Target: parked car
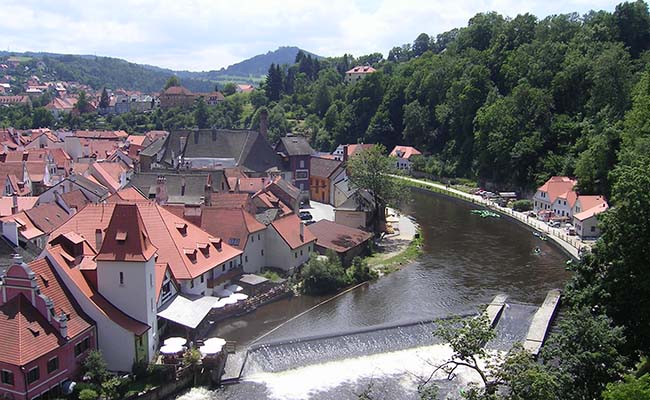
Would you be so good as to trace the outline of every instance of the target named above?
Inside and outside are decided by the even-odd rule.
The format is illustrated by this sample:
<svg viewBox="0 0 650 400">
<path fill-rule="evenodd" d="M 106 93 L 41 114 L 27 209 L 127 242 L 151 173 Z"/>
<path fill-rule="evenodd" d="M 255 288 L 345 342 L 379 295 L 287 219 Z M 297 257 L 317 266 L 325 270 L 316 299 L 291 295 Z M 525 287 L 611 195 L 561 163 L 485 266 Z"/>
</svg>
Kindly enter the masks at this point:
<svg viewBox="0 0 650 400">
<path fill-rule="evenodd" d="M 301 211 L 299 214 L 300 219 L 304 221 L 312 220 L 313 217 L 309 211 Z"/>
</svg>

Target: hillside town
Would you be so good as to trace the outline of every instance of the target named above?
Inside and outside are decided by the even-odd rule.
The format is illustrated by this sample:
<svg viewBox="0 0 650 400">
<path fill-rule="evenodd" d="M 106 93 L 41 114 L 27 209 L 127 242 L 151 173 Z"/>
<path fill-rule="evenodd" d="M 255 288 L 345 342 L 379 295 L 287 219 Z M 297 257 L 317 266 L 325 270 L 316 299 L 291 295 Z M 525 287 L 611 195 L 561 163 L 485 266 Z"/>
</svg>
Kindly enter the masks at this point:
<svg viewBox="0 0 650 400">
<path fill-rule="evenodd" d="M 114 55 L 63 54 L 47 48 L 0 52 L 0 400 L 317 399 L 585 399 L 626 400 L 650 393 L 650 303 L 647 298 L 650 201 L 650 69 L 650 8 L 642 0 L 618 4 L 614 10 L 540 16 L 478 12 L 466 25 L 446 32 L 422 33 L 412 42 L 392 47 L 386 57 L 378 52 L 322 56 L 288 45 L 231 65 L 191 64 L 230 47 L 232 59 L 252 50 L 228 42 L 228 23 L 214 29 L 215 10 L 208 4 L 174 9 L 191 37 L 175 43 L 182 32 L 170 22 L 164 37 L 146 20 L 136 41 L 118 24 L 130 46 L 176 43 L 167 55 Z M 225 44 L 216 50 L 202 38 L 214 31 Z M 309 30 L 284 22 L 282 36 Z M 378 18 L 350 3 L 350 14 Z M 327 34 L 310 43 L 341 40 Z M 59 14 L 49 8 L 43 21 Z M 391 14 L 383 4 L 375 14 Z M 159 4 L 162 16 L 170 5 Z"/>
</svg>

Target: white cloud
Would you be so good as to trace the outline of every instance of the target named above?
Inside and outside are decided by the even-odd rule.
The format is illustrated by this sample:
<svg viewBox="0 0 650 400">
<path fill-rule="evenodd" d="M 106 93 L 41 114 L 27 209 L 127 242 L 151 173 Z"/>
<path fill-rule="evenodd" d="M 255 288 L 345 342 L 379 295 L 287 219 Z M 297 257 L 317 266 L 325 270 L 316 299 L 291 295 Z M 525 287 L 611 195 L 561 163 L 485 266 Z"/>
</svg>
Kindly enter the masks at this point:
<svg viewBox="0 0 650 400">
<path fill-rule="evenodd" d="M 242 0 L 238 1 L 200 0 L 177 1 L 173 0 L 88 0 L 81 2 L 70 0 L 49 1 L 25 0 L 5 0 L 0 10 L 0 49 L 18 51 L 45 51 L 104 55 L 177 69 L 203 70 L 224 67 L 245 58 L 285 45 L 297 45 L 315 53 L 328 56 L 349 53 L 360 55 L 378 51 L 386 54 L 391 47 L 412 41 L 421 31 L 434 35 L 465 24 L 475 13 L 494 10 L 510 17 L 527 11 L 544 18 L 548 14 L 575 11 L 583 13 L 592 8 L 612 10 L 617 2 L 610 0 L 550 0 L 545 2 L 505 0 L 402 0 L 398 1 L 344 0 L 307 1 L 301 0 Z"/>
</svg>

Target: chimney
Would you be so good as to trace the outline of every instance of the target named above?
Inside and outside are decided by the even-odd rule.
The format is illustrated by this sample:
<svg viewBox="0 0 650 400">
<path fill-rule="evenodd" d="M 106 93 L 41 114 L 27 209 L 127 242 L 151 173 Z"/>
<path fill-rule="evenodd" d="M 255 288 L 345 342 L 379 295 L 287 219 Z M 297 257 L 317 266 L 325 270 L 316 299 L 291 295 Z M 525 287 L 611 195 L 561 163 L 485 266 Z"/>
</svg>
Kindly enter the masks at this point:
<svg viewBox="0 0 650 400">
<path fill-rule="evenodd" d="M 66 314 L 61 311 L 61 313 L 58 318 L 59 320 L 59 327 L 60 333 L 63 338 L 68 338 L 68 334 L 67 319 L 68 321 Z"/>
<path fill-rule="evenodd" d="M 301 220 L 300 222 L 300 241 L 303 242 L 304 242 L 304 224 Z"/>
<path fill-rule="evenodd" d="M 204 187 L 204 205 L 207 206 L 211 206 L 211 200 L 212 188 L 210 184 L 208 182 Z"/>
<path fill-rule="evenodd" d="M 343 148 L 343 162 L 347 162 L 348 160 L 348 145 L 344 145 Z"/>
<path fill-rule="evenodd" d="M 23 263 L 23 257 L 19 254 L 17 253 L 13 255 L 12 260 L 14 265 L 22 265 Z"/>
<path fill-rule="evenodd" d="M 18 213 L 19 212 L 18 203 L 18 197 L 15 191 L 12 195 L 12 203 L 11 214 L 13 215 Z"/>
<path fill-rule="evenodd" d="M 260 134 L 266 139 L 267 138 L 268 128 L 268 112 L 265 108 L 260 111 L 259 130 Z"/>
<path fill-rule="evenodd" d="M 96 245 L 97 250 L 101 249 L 101 248 L 103 241 L 103 233 L 101 229 L 99 228 L 98 227 L 95 231 L 95 235 Z"/>
<path fill-rule="evenodd" d="M 158 176 L 157 180 L 156 195 L 156 202 L 159 204 L 166 204 L 168 197 L 166 185 L 166 179 L 165 177 L 161 175 L 162 176 Z"/>
</svg>

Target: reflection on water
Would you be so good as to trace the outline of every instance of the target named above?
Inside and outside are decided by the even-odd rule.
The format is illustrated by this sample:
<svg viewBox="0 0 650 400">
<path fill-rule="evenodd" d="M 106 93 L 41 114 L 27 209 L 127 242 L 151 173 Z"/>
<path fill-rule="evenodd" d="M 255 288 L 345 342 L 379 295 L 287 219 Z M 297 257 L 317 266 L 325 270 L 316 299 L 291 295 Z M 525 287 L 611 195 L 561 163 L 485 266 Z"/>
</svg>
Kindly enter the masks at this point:
<svg viewBox="0 0 650 400">
<path fill-rule="evenodd" d="M 548 290 L 562 286 L 568 275 L 564 268 L 564 256 L 547 242 L 542 242 L 523 227 L 506 219 L 481 218 L 470 213 L 471 205 L 416 191 L 407 211 L 416 218 L 422 230 L 424 246 L 420 262 L 346 294 L 288 323 L 264 338 L 265 342 L 332 334 L 357 330 L 380 325 L 394 325 L 404 322 L 431 320 L 455 314 L 475 313 L 479 305 L 486 304 L 498 293 L 507 293 L 509 302 L 541 304 Z M 372 381 L 374 386 L 400 386 L 398 393 L 411 393 L 414 385 L 406 368 L 417 367 L 425 352 L 428 357 L 440 357 L 441 348 L 420 343 L 417 347 L 363 357 L 336 360 L 308 366 L 310 353 L 283 355 L 272 363 L 301 359 L 301 368 L 275 373 L 265 372 L 247 377 L 247 383 L 227 387 L 227 398 L 237 399 L 260 398 L 351 398 L 355 391 Z M 220 324 L 214 331 L 217 335 L 246 344 L 322 300 L 314 297 L 300 296 L 266 306 L 242 318 Z M 503 328 L 498 329 L 494 347 L 502 348 L 523 335 L 528 324 L 536 307 L 511 304 L 504 314 Z M 184 395 L 201 400 L 211 397 L 210 393 L 196 389 Z M 353 372 L 369 360 L 378 367 L 362 373 Z M 281 390 L 285 386 L 300 387 L 294 394 Z M 378 398 L 390 398 L 391 391 L 383 390 Z M 534 247 L 541 247 L 542 255 L 534 255 Z M 292 397 L 297 393 L 304 397 Z"/>
</svg>

